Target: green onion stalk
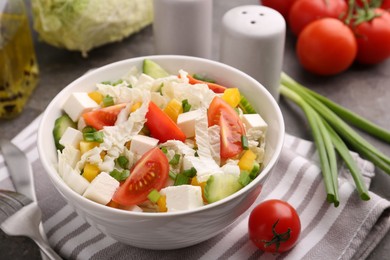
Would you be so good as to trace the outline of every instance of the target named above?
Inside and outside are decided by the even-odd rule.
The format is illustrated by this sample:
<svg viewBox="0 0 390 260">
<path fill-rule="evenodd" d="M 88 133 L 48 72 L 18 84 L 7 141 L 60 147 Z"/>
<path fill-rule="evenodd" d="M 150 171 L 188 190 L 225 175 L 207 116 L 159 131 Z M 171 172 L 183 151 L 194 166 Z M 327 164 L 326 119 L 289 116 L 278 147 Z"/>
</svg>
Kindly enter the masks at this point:
<svg viewBox="0 0 390 260">
<path fill-rule="evenodd" d="M 371 161 L 385 172 L 390 175 L 390 158 L 377 149 L 362 137 L 353 129 L 348 124 L 348 123 L 373 136 L 390 144 L 390 132 L 382 128 L 362 117 L 298 83 L 286 74 L 282 72 L 280 91 L 281 95 L 289 99 L 298 105 L 303 111 L 312 130 L 313 138 L 319 154 L 321 164 L 320 164 L 327 193 L 327 200 L 337 206 L 339 202 L 338 194 L 337 167 L 336 151 L 348 168 L 352 176 L 361 200 L 370 200 L 367 188 L 363 181 L 363 177 L 350 153 L 349 149 L 353 150 L 358 153 L 363 157 Z"/>
</svg>

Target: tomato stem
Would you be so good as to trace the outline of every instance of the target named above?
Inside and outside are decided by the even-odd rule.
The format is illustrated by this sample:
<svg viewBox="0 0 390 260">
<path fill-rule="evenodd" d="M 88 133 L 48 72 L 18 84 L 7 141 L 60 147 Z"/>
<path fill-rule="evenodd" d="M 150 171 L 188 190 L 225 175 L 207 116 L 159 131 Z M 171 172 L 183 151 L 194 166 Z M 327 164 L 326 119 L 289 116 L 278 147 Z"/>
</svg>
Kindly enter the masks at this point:
<svg viewBox="0 0 390 260">
<path fill-rule="evenodd" d="M 276 232 L 275 228 L 279 221 L 279 218 L 273 225 L 272 227 L 273 237 L 270 241 L 264 240 L 261 241 L 265 243 L 264 246 L 264 247 L 268 247 L 274 244 L 275 244 L 276 250 L 275 248 L 275 252 L 278 252 L 280 245 L 281 242 L 289 241 L 288 240 L 290 237 L 291 230 L 289 227 L 288 230 L 285 232 L 280 234 Z"/>
</svg>

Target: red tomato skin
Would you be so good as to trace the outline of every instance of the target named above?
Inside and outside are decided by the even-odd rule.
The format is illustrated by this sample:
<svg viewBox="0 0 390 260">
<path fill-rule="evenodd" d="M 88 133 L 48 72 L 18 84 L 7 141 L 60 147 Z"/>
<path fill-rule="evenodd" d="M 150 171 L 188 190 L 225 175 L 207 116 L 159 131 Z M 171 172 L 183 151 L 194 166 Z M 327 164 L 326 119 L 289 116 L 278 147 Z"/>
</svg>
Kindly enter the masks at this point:
<svg viewBox="0 0 390 260">
<path fill-rule="evenodd" d="M 260 4 L 271 8 L 277 11 L 286 19 L 287 19 L 288 15 L 293 4 L 297 0 L 260 0 Z"/>
<path fill-rule="evenodd" d="M 141 157 L 130 171 L 129 177 L 122 183 L 113 196 L 112 200 L 124 206 L 129 206 L 141 203 L 147 200 L 147 196 L 153 189 L 160 190 L 165 186 L 168 177 L 169 169 L 169 163 L 167 158 L 163 152 L 157 147 L 155 147 L 147 152 Z M 135 187 L 141 180 L 143 184 L 142 187 L 137 190 L 130 190 L 130 187 Z M 150 174 L 153 172 L 154 176 Z"/>
<path fill-rule="evenodd" d="M 380 8 L 387 11 L 388 12 L 390 12 L 390 0 L 383 0 L 382 4 L 381 4 Z"/>
<path fill-rule="evenodd" d="M 370 21 L 364 22 L 352 28 L 355 34 L 356 40 L 357 40 L 358 50 L 356 59 L 358 63 L 369 65 L 377 64 L 381 62 L 390 57 L 390 14 L 384 10 L 377 8 L 374 12 L 380 16 Z"/>
<path fill-rule="evenodd" d="M 294 208 L 288 203 L 284 201 L 275 199 L 271 199 L 261 203 L 254 208 L 250 214 L 248 222 L 249 239 L 262 251 L 276 253 L 276 245 L 274 244 L 267 247 L 264 241 L 270 241 L 274 236 L 272 229 L 273 225 L 278 221 L 277 225 L 275 227 L 275 231 L 279 234 L 286 233 L 290 227 L 290 238 L 286 241 L 281 242 L 278 251 L 279 253 L 288 251 L 294 247 L 298 241 L 301 230 L 301 224 L 299 216 Z"/>
<path fill-rule="evenodd" d="M 149 109 L 146 115 L 147 122 L 145 124 L 148 128 L 150 130 L 151 136 L 157 139 L 161 142 L 165 142 L 169 140 L 178 140 L 184 142 L 186 138 L 185 134 L 182 132 L 175 122 L 156 105 L 152 101 L 149 104 Z"/>
<path fill-rule="evenodd" d="M 190 84 L 207 84 L 208 88 L 214 92 L 215 93 L 224 93 L 224 92 L 226 89 L 227 88 L 223 86 L 218 84 L 204 81 L 196 79 L 190 75 L 187 75 Z"/>
<path fill-rule="evenodd" d="M 357 52 L 357 45 L 355 37 L 351 29 L 338 19 L 332 18 L 324 18 L 313 22 L 306 27 L 301 33 L 298 38 L 296 48 L 296 52 L 299 60 L 303 67 L 314 74 L 326 76 L 337 74 L 348 69 L 355 59 Z"/>
<path fill-rule="evenodd" d="M 344 0 L 297 0 L 292 6 L 289 15 L 288 19 L 288 23 L 292 32 L 297 36 L 298 36 L 307 25 L 316 20 L 323 18 L 339 18 L 347 13 L 348 6 Z"/>
<path fill-rule="evenodd" d="M 216 125 L 220 125 L 220 134 L 221 144 L 220 155 L 222 159 L 226 159 L 235 157 L 243 151 L 241 139 L 241 135 L 245 135 L 245 129 L 241 120 L 236 112 L 230 105 L 220 98 L 221 97 L 216 96 L 211 102 L 207 113 L 208 117 L 208 126 Z"/>
<path fill-rule="evenodd" d="M 82 116 L 86 124 L 95 128 L 95 129 L 100 130 L 105 126 L 112 126 L 115 124 L 118 115 L 123 108 L 125 108 L 126 104 L 127 103 L 121 103 L 123 104 L 119 104 L 94 110 L 84 113 Z"/>
</svg>

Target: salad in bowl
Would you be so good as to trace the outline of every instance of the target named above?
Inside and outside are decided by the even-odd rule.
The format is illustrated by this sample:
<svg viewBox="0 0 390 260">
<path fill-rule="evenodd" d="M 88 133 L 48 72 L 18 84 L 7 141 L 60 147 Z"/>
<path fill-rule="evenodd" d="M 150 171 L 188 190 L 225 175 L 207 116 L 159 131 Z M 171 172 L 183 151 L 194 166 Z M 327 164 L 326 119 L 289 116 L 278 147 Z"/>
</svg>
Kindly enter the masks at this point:
<svg viewBox="0 0 390 260">
<path fill-rule="evenodd" d="M 252 206 L 261 192 L 267 178 L 274 170 L 282 149 L 284 138 L 284 123 L 282 114 L 276 101 L 261 83 L 237 69 L 219 62 L 195 57 L 172 55 L 157 55 L 128 59 L 105 65 L 83 75 L 69 84 L 50 102 L 42 116 L 38 132 L 37 144 L 40 160 L 52 184 L 76 213 L 104 234 L 120 242 L 141 248 L 166 250 L 187 247 L 204 241 L 223 231 Z"/>
<path fill-rule="evenodd" d="M 58 157 L 58 174 L 71 189 L 82 196 L 97 203 L 122 210 L 141 212 L 173 212 L 191 210 L 219 201 L 235 193 L 253 181 L 262 171 L 266 146 L 267 123 L 255 110 L 237 87 L 227 88 L 217 83 L 206 74 L 180 69 L 172 75 L 156 62 L 150 59 L 143 59 L 142 70 L 136 67 L 129 68 L 128 72 L 117 79 L 97 82 L 91 90 L 72 92 L 62 105 L 62 114 L 56 118 L 53 130 L 53 135 Z"/>
</svg>

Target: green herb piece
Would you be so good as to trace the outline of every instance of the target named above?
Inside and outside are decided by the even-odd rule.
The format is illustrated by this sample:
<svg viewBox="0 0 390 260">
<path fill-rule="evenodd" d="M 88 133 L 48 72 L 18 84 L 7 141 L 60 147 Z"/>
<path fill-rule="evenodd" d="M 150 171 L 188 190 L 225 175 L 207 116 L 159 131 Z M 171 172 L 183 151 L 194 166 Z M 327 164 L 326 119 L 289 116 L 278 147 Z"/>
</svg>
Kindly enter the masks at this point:
<svg viewBox="0 0 390 260">
<path fill-rule="evenodd" d="M 170 165 L 175 166 L 179 164 L 180 160 L 180 154 L 175 154 L 171 160 L 169 162 Z"/>
<path fill-rule="evenodd" d="M 260 164 L 256 162 L 254 162 L 253 166 L 250 172 L 249 171 L 249 175 L 252 180 L 256 178 L 259 175 L 260 171 Z"/>
<path fill-rule="evenodd" d="M 190 179 L 189 177 L 184 175 L 185 174 L 177 174 L 175 179 L 174 186 L 176 186 L 188 184 L 190 183 Z"/>
<path fill-rule="evenodd" d="M 250 177 L 249 172 L 244 170 L 240 172 L 240 175 L 238 181 L 242 186 L 245 186 L 249 184 L 252 180 Z"/>
<path fill-rule="evenodd" d="M 112 97 L 108 95 L 106 95 L 103 99 L 103 107 L 106 107 L 114 105 L 114 102 L 113 97 Z"/>
<path fill-rule="evenodd" d="M 248 138 L 244 135 L 241 136 L 241 141 L 242 147 L 244 150 L 248 150 L 249 149 Z"/>
<path fill-rule="evenodd" d="M 175 180 L 177 176 L 177 173 L 174 172 L 170 170 L 169 173 L 169 177 L 173 180 Z"/>
<path fill-rule="evenodd" d="M 161 196 L 161 194 L 155 189 L 153 189 L 147 196 L 147 197 L 151 202 L 156 203 L 157 203 L 157 202 Z"/>
<path fill-rule="evenodd" d="M 182 174 L 190 178 L 192 178 L 196 176 L 197 171 L 194 167 L 190 167 L 192 168 L 183 171 Z"/>
<path fill-rule="evenodd" d="M 104 81 L 100 83 L 106 85 L 111 85 L 112 84 L 111 81 Z"/>
<path fill-rule="evenodd" d="M 115 82 L 111 84 L 113 85 L 111 86 L 116 86 L 124 82 L 122 81 L 124 80 L 120 79 Z"/>
<path fill-rule="evenodd" d="M 193 78 L 199 80 L 206 82 L 212 83 L 216 83 L 216 81 L 212 79 L 206 77 L 199 74 L 193 74 Z"/>
<path fill-rule="evenodd" d="M 187 99 L 183 100 L 182 103 L 183 113 L 190 111 L 191 107 L 191 105 L 189 104 Z"/>
<path fill-rule="evenodd" d="M 105 133 L 96 131 L 94 132 L 87 132 L 83 133 L 83 138 L 85 141 L 92 142 L 97 142 L 101 143 L 104 142 L 104 134 Z"/>
<path fill-rule="evenodd" d="M 90 126 L 87 126 L 82 129 L 82 133 L 92 133 L 98 131 L 96 129 Z"/>
<path fill-rule="evenodd" d="M 166 147 L 161 147 L 160 149 L 166 156 L 168 152 L 168 151 Z"/>
<path fill-rule="evenodd" d="M 128 167 L 129 159 L 128 161 L 127 157 L 123 156 L 119 156 L 116 160 L 117 164 L 122 168 L 125 169 Z"/>
<path fill-rule="evenodd" d="M 118 171 L 120 170 L 115 169 L 113 170 L 109 173 L 109 174 L 118 181 L 121 182 L 127 179 L 130 174 L 130 171 L 128 170 Z"/>
</svg>

